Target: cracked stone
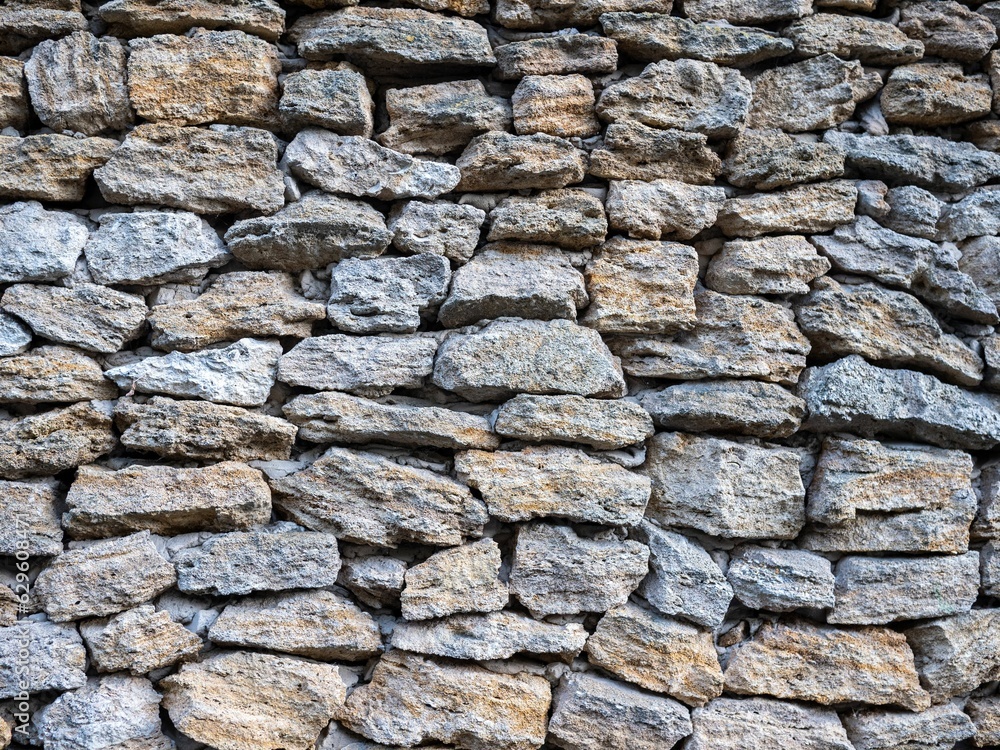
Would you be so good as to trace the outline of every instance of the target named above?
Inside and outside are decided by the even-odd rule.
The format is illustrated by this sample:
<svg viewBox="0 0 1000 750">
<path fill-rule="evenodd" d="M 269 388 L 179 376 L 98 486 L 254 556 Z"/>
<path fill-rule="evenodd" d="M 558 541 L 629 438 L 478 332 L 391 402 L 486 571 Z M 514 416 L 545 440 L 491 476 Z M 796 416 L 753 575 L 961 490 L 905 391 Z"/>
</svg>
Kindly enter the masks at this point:
<svg viewBox="0 0 1000 750">
<path fill-rule="evenodd" d="M 604 133 L 603 148 L 591 150 L 589 172 L 594 176 L 610 180 L 635 180 L 652 181 L 662 179 L 671 179 L 695 185 L 711 185 L 721 170 L 721 159 L 707 145 L 706 135 L 671 128 L 667 129 L 652 128 L 637 122 L 626 121 L 608 125 Z"/>
<path fill-rule="evenodd" d="M 392 236 L 393 245 L 400 251 L 407 254 L 431 253 L 444 256 L 460 265 L 472 258 L 480 237 L 480 229 L 486 217 L 486 212 L 474 206 L 454 204 L 444 201 L 429 202 L 409 201 L 395 206 L 388 218 L 388 229 Z"/>
<path fill-rule="evenodd" d="M 543 133 L 566 138 L 575 137 L 587 138 L 598 134 L 602 128 L 594 113 L 595 96 L 593 84 L 589 78 L 581 74 L 576 73 L 567 75 L 526 76 L 521 79 L 512 95 L 513 123 L 515 131 L 520 135 Z"/>
<path fill-rule="evenodd" d="M 0 18 L 0 54 L 17 54 L 39 41 L 48 37 L 62 36 L 87 27 L 87 19 L 82 15 L 80 0 L 14 0 L 3 7 Z"/>
<path fill-rule="evenodd" d="M 153 605 L 143 605 L 106 619 L 87 621 L 81 625 L 81 633 L 88 647 L 93 667 L 99 672 L 107 673 L 128 670 L 134 675 L 144 675 L 154 670 L 196 658 L 202 648 L 202 639 L 182 625 L 172 620 L 168 612 L 155 610 Z"/>
<path fill-rule="evenodd" d="M 965 76 L 961 65 L 952 63 L 940 64 L 922 64 L 904 65 L 893 70 L 880 96 L 881 111 L 889 123 L 929 128 L 953 125 L 988 116 L 991 111 L 992 91 L 987 77 L 982 75 Z"/>
<path fill-rule="evenodd" d="M 110 408 L 100 402 L 90 403 L 78 403 L 63 409 L 56 409 L 20 418 L 0 421 L 0 476 L 7 478 L 19 478 L 35 475 L 49 475 L 90 462 L 116 448 L 117 442 L 112 427 Z"/>
<path fill-rule="evenodd" d="M 913 650 L 917 670 L 924 685 L 935 703 L 942 703 L 954 696 L 965 694 L 983 684 L 997 679 L 1000 674 L 1000 645 L 995 636 L 1000 618 L 1000 609 L 977 609 L 970 612 L 927 622 L 905 631 L 906 638 Z"/>
<path fill-rule="evenodd" d="M 998 36 L 994 24 L 987 18 L 952 0 L 943 0 L 939 2 L 905 2 L 900 5 L 901 13 L 898 23 L 899 29 L 910 37 L 924 42 L 925 54 L 970 63 L 978 62 L 996 44 Z"/>
<path fill-rule="evenodd" d="M 19 403 L 32 404 L 77 402 L 87 400 L 113 399 L 117 395 L 112 383 L 106 380 L 100 366 L 95 360 L 76 349 L 61 346 L 48 345 L 38 347 L 25 353 L 0 359 L 0 403 Z"/>
<path fill-rule="evenodd" d="M 0 175 L 0 199 L 33 200 L 63 202 L 80 202 L 84 197 L 87 181 L 99 166 L 105 165 L 119 147 L 118 141 L 104 138 L 76 138 L 55 134 L 38 134 L 22 138 L 0 135 L 0 160 L 5 165 Z"/>
<path fill-rule="evenodd" d="M 642 442 L 653 433 L 652 421 L 644 408 L 633 402 L 616 400 L 590 399 L 572 395 L 558 396 L 540 396 L 520 394 L 498 407 L 494 428 L 497 434 L 505 437 L 532 442 L 561 442 L 582 443 L 600 450 L 613 450 Z"/>
<path fill-rule="evenodd" d="M 763 237 L 755 240 L 734 239 L 724 243 L 721 250 L 712 257 L 705 276 L 705 285 L 715 291 L 733 295 L 756 294 L 806 294 L 810 289 L 810 283 L 827 273 L 831 267 L 830 261 L 819 255 L 814 246 L 803 237 L 794 235 Z"/>
<path fill-rule="evenodd" d="M 922 42 L 910 38 L 892 23 L 861 16 L 829 13 L 817 13 L 795 21 L 783 30 L 782 35 L 794 42 L 796 53 L 805 56 L 817 56 L 830 53 L 847 60 L 857 60 L 866 65 L 880 65 L 891 66 L 917 62 L 924 56 L 924 46 Z"/>
<path fill-rule="evenodd" d="M 434 553 L 427 560 L 409 568 L 405 575 L 405 585 L 400 598 L 402 616 L 410 621 L 438 618 L 458 613 L 500 611 L 507 605 L 509 597 L 507 584 L 499 579 L 501 564 L 501 553 L 497 543 L 490 538 Z"/>
</svg>

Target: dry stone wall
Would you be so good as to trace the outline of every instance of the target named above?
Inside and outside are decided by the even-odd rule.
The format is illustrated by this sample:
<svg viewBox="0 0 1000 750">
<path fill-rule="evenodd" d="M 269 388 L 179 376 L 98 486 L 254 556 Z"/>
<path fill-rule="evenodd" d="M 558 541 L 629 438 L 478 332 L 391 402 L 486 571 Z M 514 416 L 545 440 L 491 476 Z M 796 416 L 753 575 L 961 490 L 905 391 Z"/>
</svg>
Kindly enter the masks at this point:
<svg viewBox="0 0 1000 750">
<path fill-rule="evenodd" d="M 932 750 L 1000 746 L 1000 335 L 1000 49 L 1000 2 L 923 0 L 365 0 L 6 0 L 0 17 L 0 748 L 59 750 L 377 750 L 412 747 L 476 750 Z"/>
</svg>

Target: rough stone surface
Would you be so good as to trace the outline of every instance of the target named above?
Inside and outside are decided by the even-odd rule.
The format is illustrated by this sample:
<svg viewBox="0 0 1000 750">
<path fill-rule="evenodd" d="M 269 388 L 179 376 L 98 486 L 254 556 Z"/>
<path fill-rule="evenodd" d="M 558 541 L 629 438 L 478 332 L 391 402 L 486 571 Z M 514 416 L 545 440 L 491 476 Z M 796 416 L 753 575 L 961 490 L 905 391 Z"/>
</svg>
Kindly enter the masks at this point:
<svg viewBox="0 0 1000 750">
<path fill-rule="evenodd" d="M 925 54 L 971 63 L 980 60 L 997 41 L 997 30 L 989 19 L 974 12 L 954 0 L 946 0 L 940 3 L 921 1 L 903 3 L 898 28 L 910 37 L 924 42 Z"/>
<path fill-rule="evenodd" d="M 985 76 L 965 76 L 960 65 L 951 63 L 943 64 L 931 64 L 924 63 L 905 66 L 894 69 L 881 94 L 880 105 L 887 122 L 926 128 L 953 125 L 983 117 L 990 113 L 992 92 Z"/>
<path fill-rule="evenodd" d="M 825 180 L 842 176 L 844 171 L 844 156 L 834 147 L 819 142 L 799 141 L 777 129 L 762 130 L 746 129 L 730 142 L 721 170 L 731 184 L 739 186 L 765 190 L 806 182 Z"/>
<path fill-rule="evenodd" d="M 281 99 L 278 105 L 279 113 L 286 128 L 300 129 L 310 127 L 322 128 L 344 135 L 371 137 L 374 125 L 373 113 L 374 105 L 364 75 L 359 71 L 345 68 L 328 70 L 302 70 L 288 76 L 283 82 Z"/>
<path fill-rule="evenodd" d="M 496 20 L 508 29 L 550 29 L 562 26 L 574 26 L 586 29 L 595 25 L 603 13 L 630 10 L 638 12 L 668 13 L 673 5 L 672 0 L 587 0 L 567 6 L 551 6 L 539 0 L 498 0 L 496 8 Z"/>
<path fill-rule="evenodd" d="M 491 132 L 474 137 L 455 163 L 461 171 L 461 180 L 456 188 L 461 191 L 482 191 L 559 188 L 579 182 L 584 178 L 586 165 L 581 153 L 569 142 L 561 138 L 542 133 L 527 135 L 514 135 L 498 132 Z"/>
<path fill-rule="evenodd" d="M 828 559 L 804 550 L 771 548 L 747 545 L 733 551 L 726 577 L 737 599 L 748 607 L 776 612 L 789 612 L 802 607 L 818 609 L 832 607 L 835 602 L 835 579 Z"/>
<path fill-rule="evenodd" d="M 116 440 L 112 427 L 111 408 L 99 402 L 89 402 L 38 413 L 21 418 L 0 421 L 0 477 L 13 478 L 51 474 L 90 462 L 116 448 Z"/>
<path fill-rule="evenodd" d="M 440 202 L 409 201 L 400 205 L 389 214 L 388 230 L 391 234 L 394 247 L 407 254 L 433 253 L 444 256 L 458 264 L 465 263 L 472 257 L 480 235 L 480 228 L 485 220 L 486 212 L 474 206 Z"/>
<path fill-rule="evenodd" d="M 0 198 L 18 200 L 63 201 L 80 201 L 84 196 L 87 180 L 95 171 L 109 160 L 118 145 L 114 140 L 96 137 L 79 139 L 57 134 L 38 134 L 21 138 L 0 134 L 0 159 L 6 167 L 0 177 Z"/>
<path fill-rule="evenodd" d="M 20 403 L 27 404 L 64 403 L 115 398 L 113 384 L 106 380 L 99 365 L 95 360 L 76 349 L 55 345 L 41 346 L 24 353 L 0 359 L 0 403 Z"/>
<path fill-rule="evenodd" d="M 0 628 L 0 677 L 0 698 L 13 698 L 21 693 L 21 676 L 16 673 L 17 652 L 23 644 L 28 646 L 35 668 L 28 672 L 24 690 L 30 694 L 51 690 L 69 690 L 81 687 L 87 683 L 87 676 L 85 671 L 87 656 L 83 643 L 75 627 L 71 625 L 35 620 L 22 620 L 10 626 Z"/>
<path fill-rule="evenodd" d="M 28 93 L 24 73 L 24 65 L 22 61 L 11 57 L 0 57 L 0 128 L 10 127 L 19 130 L 23 129 L 27 123 L 30 113 Z"/>
<path fill-rule="evenodd" d="M 849 740 L 838 716 L 833 711 L 765 698 L 742 699 L 722 697 L 692 711 L 691 717 L 693 732 L 686 744 L 686 750 L 743 750 L 747 748 L 792 747 L 808 750 L 856 750 Z"/>
<path fill-rule="evenodd" d="M 990 697 L 972 699 L 965 705 L 965 712 L 972 720 L 975 730 L 974 744 L 978 747 L 985 747 L 1000 741 L 1000 698 L 991 695 Z"/>
<path fill-rule="evenodd" d="M 919 61 L 925 52 L 923 43 L 909 37 L 893 24 L 860 16 L 829 13 L 817 13 L 795 21 L 783 30 L 782 34 L 794 42 L 796 53 L 806 56 L 815 56 L 831 53 L 845 59 L 855 59 L 867 65 L 897 65 Z"/>
<path fill-rule="evenodd" d="M 778 2 L 769 2 L 765 0 L 753 0 L 749 2 L 734 2 L 734 0 L 684 0 L 683 8 L 688 18 L 697 21 L 724 20 L 734 24 L 759 24 L 798 18 L 810 13 L 812 4 L 807 0 L 782 0 Z"/>
<path fill-rule="evenodd" d="M 525 76 L 518 84 L 511 99 L 514 129 L 520 135 L 544 133 L 565 138 L 594 136 L 600 132 L 601 127 L 594 113 L 595 94 L 592 82 L 584 75 L 575 73 L 562 76 Z"/>
<path fill-rule="evenodd" d="M 578 396 L 537 396 L 521 394 L 501 405 L 497 413 L 494 429 L 500 436 L 533 442 L 561 442 L 582 443 L 601 450 L 610 450 L 640 443 L 653 433 L 652 421 L 644 408 L 632 402 L 585 398 Z"/>
<path fill-rule="evenodd" d="M 767 234 L 791 234 L 824 232 L 853 221 L 858 192 L 854 184 L 845 180 L 832 181 L 792 187 L 768 193 L 756 193 L 730 198 L 724 202 L 718 213 L 717 225 L 726 236 L 754 238 Z"/>
<path fill-rule="evenodd" d="M 983 683 L 995 680 L 1000 672 L 1000 646 L 994 636 L 1000 609 L 978 609 L 970 612 L 921 624 L 906 631 L 906 638 L 913 650 L 917 670 L 924 685 L 935 703 L 942 703 L 953 696 L 965 693 Z"/>
<path fill-rule="evenodd" d="M 588 74 L 613 72 L 617 66 L 618 58 L 616 45 L 613 40 L 585 34 L 568 34 L 542 37 L 511 42 L 494 48 L 497 64 L 493 75 L 502 80 L 515 80 L 527 75 L 557 75 L 571 73 L 581 73 Z"/>
<path fill-rule="evenodd" d="M 0 481 L 0 508 L 3 512 L 3 517 L 0 521 L 0 553 L 12 556 L 20 551 L 29 555 L 60 555 L 63 549 L 63 536 L 59 515 L 59 498 L 55 487 L 48 484 L 28 482 Z"/>
<path fill-rule="evenodd" d="M 81 625 L 81 633 L 87 644 L 93 666 L 101 673 L 129 670 L 133 675 L 143 675 L 153 670 L 194 659 L 203 647 L 201 639 L 182 625 L 172 621 L 168 612 L 155 610 L 153 605 L 142 605 L 109 618 L 87 621 Z"/>
<path fill-rule="evenodd" d="M 87 225 L 75 215 L 67 212 L 46 210 L 36 201 L 9 204 L 0 208 L 0 239 L 6 250 L 0 261 L 0 282 L 53 281 L 70 275 L 88 239 Z"/>
<path fill-rule="evenodd" d="M 534 197 L 512 196 L 503 200 L 490 213 L 490 228 L 486 240 L 519 240 L 527 242 L 550 243 L 569 249 L 582 249 L 603 243 L 607 230 L 607 223 L 603 204 L 599 199 L 581 190 L 551 190 Z"/>
<path fill-rule="evenodd" d="M 799 235 L 785 235 L 751 240 L 736 239 L 727 241 L 719 252 L 713 256 L 705 275 L 705 285 L 712 290 L 732 295 L 751 294 L 805 294 L 811 289 L 808 284 L 830 270 L 831 263 L 817 253 L 815 247 Z"/>
<path fill-rule="evenodd" d="M 257 35 L 272 41 L 277 39 L 284 30 L 284 10 L 273 0 L 236 0 L 221 4 L 202 0 L 111 0 L 99 8 L 100 18 L 109 24 L 109 31 L 116 36 L 132 37 L 137 36 L 149 36 L 156 33 L 165 34 L 181 34 L 194 27 L 213 29 L 234 29 Z"/>
<path fill-rule="evenodd" d="M 508 604 L 508 586 L 498 578 L 502 560 L 500 550 L 492 539 L 486 539 L 435 553 L 425 561 L 408 569 L 405 575 L 405 585 L 400 598 L 402 617 L 410 621 L 438 618 L 462 612 L 489 612 L 501 610 Z"/>
<path fill-rule="evenodd" d="M 637 122 L 627 121 L 609 124 L 605 131 L 602 148 L 594 149 L 590 155 L 589 173 L 597 177 L 612 180 L 644 180 L 671 179 L 697 185 L 711 184 L 721 170 L 721 161 L 716 153 L 707 146 L 707 137 L 701 134 L 671 128 L 667 129 L 652 128 Z"/>
<path fill-rule="evenodd" d="M 0 309 L 0 358 L 21 353 L 27 350 L 32 341 L 32 333 L 30 329 L 14 316 Z"/>
<path fill-rule="evenodd" d="M 59 37 L 87 27 L 87 21 L 81 11 L 81 4 L 75 0 L 15 0 L 5 7 L 0 18 L 0 28 L 3 32 L 3 41 L 0 50 L 3 54 L 16 54 L 49 35 Z"/>
<path fill-rule="evenodd" d="M 608 221 L 612 228 L 627 232 L 631 237 L 656 240 L 669 237 L 684 240 L 689 239 L 713 225 L 726 199 L 724 190 L 717 187 L 693 186 L 673 179 L 664 179 L 650 182 L 628 180 L 612 181 L 607 200 Z"/>
<path fill-rule="evenodd" d="M 897 711 L 865 710 L 844 714 L 844 724 L 855 750 L 889 750 L 893 748 L 913 747 L 948 750 L 977 732 L 971 719 L 954 705 L 944 704 L 916 714 Z"/>
</svg>

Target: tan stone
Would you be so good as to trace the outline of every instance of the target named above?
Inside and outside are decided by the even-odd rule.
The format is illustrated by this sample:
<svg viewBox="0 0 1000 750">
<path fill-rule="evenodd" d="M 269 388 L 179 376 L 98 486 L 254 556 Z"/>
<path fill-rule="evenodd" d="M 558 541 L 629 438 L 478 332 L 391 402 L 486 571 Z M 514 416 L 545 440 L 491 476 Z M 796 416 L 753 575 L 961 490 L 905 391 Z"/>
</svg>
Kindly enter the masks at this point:
<svg viewBox="0 0 1000 750">
<path fill-rule="evenodd" d="M 509 597 L 507 584 L 499 579 L 501 553 L 497 543 L 490 538 L 434 553 L 427 560 L 408 569 L 405 575 L 405 585 L 400 598 L 402 616 L 408 620 L 424 620 L 458 613 L 500 611 L 507 605 Z"/>
<path fill-rule="evenodd" d="M 574 395 L 546 396 L 520 394 L 498 407 L 494 429 L 501 436 L 533 442 L 546 442 L 557 441 L 586 444 L 601 450 L 610 450 L 640 443 L 653 434 L 653 426 L 649 416 L 642 407 L 632 401 L 601 399 L 589 399 Z"/>
<path fill-rule="evenodd" d="M 95 360 L 74 348 L 59 346 L 42 346 L 21 354 L 0 358 L 0 403 L 62 403 L 116 398 L 117 392 L 111 382 L 106 380 L 100 366 Z"/>
<path fill-rule="evenodd" d="M 602 148 L 591 151 L 589 171 L 592 175 L 610 180 L 645 180 L 672 179 L 696 185 L 712 184 L 721 170 L 721 161 L 717 154 L 707 146 L 707 137 L 699 133 L 690 133 L 683 130 L 652 128 L 637 122 L 611 123 L 606 129 Z"/>
<path fill-rule="evenodd" d="M 18 419 L 0 420 L 0 477 L 17 478 L 35 475 L 49 475 L 90 462 L 115 448 L 117 443 L 112 427 L 110 409 L 98 403 L 79 403 L 63 409 L 56 409 Z"/>
<path fill-rule="evenodd" d="M 730 183 L 741 187 L 768 190 L 779 187 L 840 177 L 844 172 L 844 157 L 838 148 L 819 142 L 804 142 L 775 129 L 765 130 L 746 129 L 730 142 L 722 168 L 722 172 Z"/>
<path fill-rule="evenodd" d="M 727 199 L 718 212 L 717 226 L 728 236 L 753 238 L 772 233 L 788 234 L 825 232 L 854 220 L 858 193 L 854 184 L 846 179 L 787 188 L 768 193 L 755 193 Z"/>
<path fill-rule="evenodd" d="M 609 223 L 612 228 L 626 231 L 630 237 L 657 240 L 661 238 L 691 239 L 700 232 L 713 226 L 721 208 L 725 205 L 726 196 L 724 188 L 712 186 L 692 186 L 676 180 L 660 179 L 652 182 L 625 180 L 611 182 L 606 204 Z"/>
<path fill-rule="evenodd" d="M 544 0 L 499 0 L 496 6 L 495 17 L 499 24 L 510 29 L 559 29 L 567 27 L 590 28 L 596 25 L 601 14 L 610 12 L 629 11 L 659 13 L 669 14 L 674 4 L 672 0 L 582 0 L 564 5 L 554 5 Z"/>
<path fill-rule="evenodd" d="M 514 128 L 519 135 L 542 133 L 563 137 L 588 137 L 600 133 L 600 126 L 594 113 L 595 98 L 593 85 L 589 78 L 579 73 L 560 76 L 525 76 L 518 84 L 512 97 Z"/>
<path fill-rule="evenodd" d="M 990 115 L 993 94 L 986 76 L 980 75 L 965 76 L 961 65 L 954 63 L 935 64 L 920 63 L 898 67 L 893 70 L 880 96 L 880 108 L 888 123 L 928 128 L 954 125 Z"/>
<path fill-rule="evenodd" d="M 0 199 L 31 199 L 47 201 L 79 201 L 83 199 L 87 180 L 98 166 L 105 164 L 119 145 L 117 141 L 103 138 L 90 138 L 78 139 L 58 134 L 43 134 L 20 138 L 0 135 L 0 161 L 5 167 L 0 173 Z"/>
<path fill-rule="evenodd" d="M 25 65 L 21 60 L 10 57 L 0 57 L 0 128 L 12 127 L 20 130 L 26 126 L 30 112 L 28 93 L 23 71 Z"/>
<path fill-rule="evenodd" d="M 815 247 L 802 236 L 787 235 L 748 240 L 739 239 L 727 241 L 719 252 L 712 257 L 705 276 L 705 284 L 709 289 L 731 295 L 757 294 L 803 294 L 809 291 L 811 282 L 829 271 L 831 267 L 830 261 L 818 254 Z"/>
<path fill-rule="evenodd" d="M 99 672 L 114 672 L 128 670 L 134 675 L 142 675 L 163 667 L 194 659 L 202 649 L 202 639 L 180 624 L 173 621 L 167 611 L 156 611 L 152 605 L 143 605 L 106 619 L 86 621 L 81 626 L 81 633 L 88 646 L 93 667 Z"/>
<path fill-rule="evenodd" d="M 550 243 L 568 249 L 581 249 L 599 244 L 604 241 L 608 227 L 603 201 L 582 190 L 565 189 L 543 191 L 531 196 L 510 196 L 501 201 L 489 214 L 490 226 L 487 241 L 514 240 L 535 243 Z"/>
<path fill-rule="evenodd" d="M 235 29 L 260 36 L 274 42 L 283 33 L 285 12 L 275 0 L 228 0 L 222 3 L 208 0 L 111 0 L 98 8 L 99 17 L 109 25 L 109 34 L 120 37 L 151 36 L 155 34 L 182 34 L 192 28 L 219 29 Z"/>
<path fill-rule="evenodd" d="M 585 34 L 568 34 L 529 39 L 503 44 L 493 50 L 498 62 L 493 74 L 500 80 L 516 80 L 525 75 L 561 75 L 571 73 L 612 73 L 617 67 L 618 55 L 614 40 Z"/>
<path fill-rule="evenodd" d="M 816 13 L 791 23 L 782 33 L 795 42 L 796 53 L 805 56 L 817 56 L 830 52 L 845 60 L 857 59 L 864 64 L 892 66 L 919 61 L 923 57 L 924 47 L 922 42 L 912 39 L 892 23 L 881 20 L 852 14 Z M 836 3 L 867 2 L 871 0 L 829 0 L 822 4 L 837 7 L 846 7 Z M 875 3 L 871 1 L 871 8 L 859 8 L 862 12 L 874 10 Z"/>
<path fill-rule="evenodd" d="M 455 163 L 463 173 L 457 191 L 483 191 L 560 188 L 582 181 L 585 174 L 585 164 L 582 153 L 564 139 L 540 133 L 528 136 L 517 136 L 495 131 L 478 136 L 471 141 Z"/>
</svg>

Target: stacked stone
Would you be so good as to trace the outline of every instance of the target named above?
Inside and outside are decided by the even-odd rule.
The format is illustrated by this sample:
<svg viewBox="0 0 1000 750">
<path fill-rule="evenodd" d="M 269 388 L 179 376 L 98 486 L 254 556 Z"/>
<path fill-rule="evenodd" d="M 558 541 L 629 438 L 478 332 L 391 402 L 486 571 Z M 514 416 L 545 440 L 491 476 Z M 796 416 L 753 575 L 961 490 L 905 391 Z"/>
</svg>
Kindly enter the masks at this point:
<svg viewBox="0 0 1000 750">
<path fill-rule="evenodd" d="M 0 565 L 0 747 L 58 750 L 368 750 L 412 747 L 511 750 L 937 749 L 1000 746 L 1000 555 L 1000 336 L 1000 119 L 999 1 L 967 5 L 949 0 L 437 0 L 358 5 L 356 0 L 10 0 L 0 5 Z"/>
</svg>

